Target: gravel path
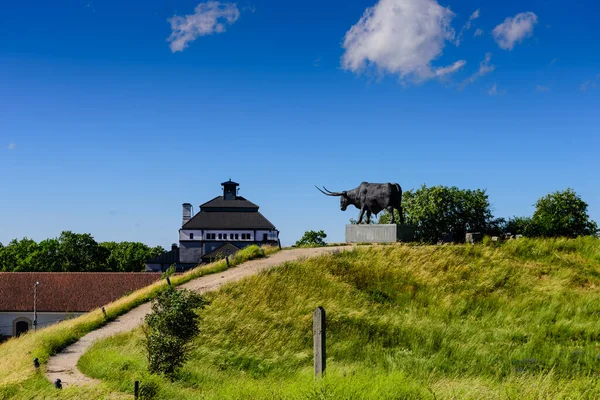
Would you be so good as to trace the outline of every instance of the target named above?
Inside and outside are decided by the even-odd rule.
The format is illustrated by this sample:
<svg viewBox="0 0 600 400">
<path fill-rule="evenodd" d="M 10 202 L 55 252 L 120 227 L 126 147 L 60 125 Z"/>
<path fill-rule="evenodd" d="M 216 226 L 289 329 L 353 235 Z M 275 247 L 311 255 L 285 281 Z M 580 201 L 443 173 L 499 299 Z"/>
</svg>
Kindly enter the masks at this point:
<svg viewBox="0 0 600 400">
<path fill-rule="evenodd" d="M 78 359 L 90 348 L 94 341 L 120 333 L 132 330 L 142 323 L 144 316 L 151 311 L 151 305 L 149 301 L 135 308 L 99 329 L 92 331 L 48 360 L 46 376 L 52 382 L 56 379 L 61 379 L 63 386 L 93 384 L 99 382 L 82 374 L 77 368 Z M 263 259 L 252 260 L 220 273 L 203 276 L 180 286 L 201 293 L 216 290 L 226 283 L 234 282 L 285 262 L 305 258 L 313 257 L 328 253 L 350 249 L 352 247 L 326 247 L 320 248 L 293 249 L 281 251 Z"/>
</svg>

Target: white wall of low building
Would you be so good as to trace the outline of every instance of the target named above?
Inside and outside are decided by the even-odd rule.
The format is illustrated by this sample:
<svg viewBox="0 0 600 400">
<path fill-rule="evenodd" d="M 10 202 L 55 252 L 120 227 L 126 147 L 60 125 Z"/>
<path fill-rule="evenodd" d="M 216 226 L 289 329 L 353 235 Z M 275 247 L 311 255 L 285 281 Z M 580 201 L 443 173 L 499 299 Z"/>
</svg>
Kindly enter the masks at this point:
<svg viewBox="0 0 600 400">
<path fill-rule="evenodd" d="M 13 336 L 16 327 L 15 326 L 16 321 L 21 320 L 26 320 L 29 325 L 29 329 L 33 331 L 33 327 L 32 323 L 34 318 L 33 312 L 0 312 L 0 335 L 5 336 Z M 37 315 L 38 325 L 38 329 L 48 326 L 66 319 L 73 318 L 83 314 L 82 312 L 75 313 L 55 312 L 38 312 Z"/>
<path fill-rule="evenodd" d="M 267 240 L 272 241 L 276 241 L 278 238 L 278 232 L 275 230 L 257 230 L 256 233 L 256 241 L 263 241 L 264 234 L 267 234 L 268 238 Z"/>
</svg>

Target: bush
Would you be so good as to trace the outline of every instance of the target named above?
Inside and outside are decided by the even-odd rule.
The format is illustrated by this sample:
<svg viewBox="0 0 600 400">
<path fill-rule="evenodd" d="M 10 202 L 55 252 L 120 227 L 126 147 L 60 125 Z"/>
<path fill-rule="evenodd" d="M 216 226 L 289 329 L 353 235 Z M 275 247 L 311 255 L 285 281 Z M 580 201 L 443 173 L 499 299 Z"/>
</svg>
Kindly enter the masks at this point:
<svg viewBox="0 0 600 400">
<path fill-rule="evenodd" d="M 189 343 L 199 331 L 198 325 L 200 318 L 196 313 L 195 309 L 204 307 L 206 303 L 202 297 L 194 292 L 187 290 L 179 290 L 169 287 L 152 302 L 152 313 L 145 317 L 146 326 L 144 328 L 145 338 L 144 343 L 147 355 L 149 372 L 163 374 L 171 378 L 183 364 L 186 360 L 190 350 Z"/>
<path fill-rule="evenodd" d="M 318 231 L 314 231 L 310 230 L 305 232 L 301 239 L 296 242 L 295 247 L 313 247 L 326 246 L 326 242 L 324 240 L 327 236 L 323 230 Z"/>
<path fill-rule="evenodd" d="M 598 234 L 598 226 L 589 216 L 587 212 L 588 205 L 576 194 L 574 190 L 570 188 L 564 191 L 557 191 L 540 198 L 536 203 L 536 209 L 531 221 L 535 231 L 531 232 L 536 236 L 551 237 L 562 237 L 593 236 Z"/>
</svg>

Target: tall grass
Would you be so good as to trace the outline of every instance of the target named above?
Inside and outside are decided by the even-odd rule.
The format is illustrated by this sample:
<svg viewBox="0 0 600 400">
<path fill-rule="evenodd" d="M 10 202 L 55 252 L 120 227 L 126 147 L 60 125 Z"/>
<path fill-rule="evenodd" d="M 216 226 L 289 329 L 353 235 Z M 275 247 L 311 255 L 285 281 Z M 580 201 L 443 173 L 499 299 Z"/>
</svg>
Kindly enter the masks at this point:
<svg viewBox="0 0 600 400">
<path fill-rule="evenodd" d="M 32 361 L 35 356 L 41 361 L 43 370 L 49 357 L 75 341 L 87 333 L 101 326 L 120 315 L 156 297 L 160 292 L 166 288 L 166 282 L 162 280 L 154 284 L 141 289 L 105 306 L 108 317 L 107 320 L 99 308 L 77 318 L 71 319 L 34 332 L 30 332 L 18 338 L 13 338 L 0 345 L 0 399 L 10 398 L 13 393 L 18 393 L 24 388 L 50 387 L 49 383 L 34 370 Z M 198 267 L 180 275 L 171 277 L 171 284 L 180 285 L 194 279 L 208 274 L 220 272 L 227 269 L 227 263 L 223 260 L 218 262 Z M 256 246 L 250 246 L 235 254 L 230 260 L 230 265 L 235 266 L 252 259 L 263 257 L 278 251 L 275 247 L 260 248 Z"/>
<path fill-rule="evenodd" d="M 600 398 L 600 265 L 600 240 L 591 238 L 569 239 L 522 239 L 498 245 L 400 246 L 375 246 L 288 264 L 225 287 L 210 296 L 211 304 L 202 314 L 201 332 L 192 357 L 174 382 L 147 373 L 138 330 L 98 342 L 80 361 L 80 368 L 91 376 L 103 379 L 108 390 L 132 393 L 131 381 L 138 379 L 157 390 L 156 398 L 183 399 L 263 399 L 280 398 L 303 399 L 426 398 L 497 399 Z M 312 311 L 321 304 L 326 309 L 328 324 L 328 370 L 325 379 L 315 381 L 312 375 Z"/>
</svg>

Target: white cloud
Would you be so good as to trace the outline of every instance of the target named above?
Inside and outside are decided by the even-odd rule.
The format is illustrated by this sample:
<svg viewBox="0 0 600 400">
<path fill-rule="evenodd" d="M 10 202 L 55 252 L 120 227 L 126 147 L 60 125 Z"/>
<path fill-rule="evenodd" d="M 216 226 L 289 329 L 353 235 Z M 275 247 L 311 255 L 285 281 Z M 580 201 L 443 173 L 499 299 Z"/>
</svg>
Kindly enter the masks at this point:
<svg viewBox="0 0 600 400">
<path fill-rule="evenodd" d="M 343 46 L 345 50 L 341 62 L 343 68 L 358 74 L 372 68 L 383 74 L 388 73 L 398 75 L 401 80 L 412 79 L 419 81 L 446 75 L 459 69 L 466 63 L 463 59 L 450 65 L 436 68 L 430 63 L 440 56 L 447 40 L 452 41 L 455 37 L 455 30 L 449 25 L 455 14 L 448 8 L 442 7 L 434 0 L 380 0 L 375 6 L 367 8 L 358 22 L 349 29 L 344 38 Z"/>
<path fill-rule="evenodd" d="M 502 24 L 500 24 L 493 29 L 492 34 L 495 40 L 502 49 L 507 50 L 512 50 L 515 44 L 522 42 L 524 38 L 531 36 L 535 25 L 538 21 L 538 17 L 532 12 L 525 12 L 517 14 L 515 17 L 507 17 Z"/>
<path fill-rule="evenodd" d="M 12 141 L 11 140 L 8 146 L 8 150 L 12 150 L 16 148 L 16 144 Z"/>
<path fill-rule="evenodd" d="M 460 91 L 469 84 L 474 82 L 481 77 L 485 75 L 494 71 L 496 67 L 491 62 L 492 53 L 488 52 L 485 57 L 480 63 L 479 70 L 475 73 L 469 78 L 462 82 L 462 83 L 459 87 Z"/>
<path fill-rule="evenodd" d="M 468 30 L 471 28 L 471 24 L 473 20 L 478 19 L 480 15 L 480 9 L 478 9 L 472 13 L 468 20 L 463 28 L 463 30 Z"/>
<path fill-rule="evenodd" d="M 588 80 L 586 81 L 580 86 L 580 90 L 584 92 L 587 91 L 589 86 L 591 85 L 592 81 Z"/>
<path fill-rule="evenodd" d="M 582 84 L 580 86 L 580 90 L 583 92 L 587 91 L 590 88 L 596 88 L 600 79 L 600 74 L 598 74 L 595 78 L 591 80 L 587 80 Z"/>
<path fill-rule="evenodd" d="M 549 92 L 549 87 L 541 85 L 537 84 L 539 85 L 536 85 L 536 92 L 542 93 Z"/>
<path fill-rule="evenodd" d="M 473 20 L 478 19 L 480 14 L 480 9 L 476 9 L 471 15 L 465 24 L 461 29 L 459 33 L 455 42 L 457 46 L 461 43 L 463 37 L 463 33 L 471 29 L 471 25 Z"/>
<path fill-rule="evenodd" d="M 172 52 L 182 51 L 187 47 L 189 42 L 193 41 L 200 36 L 209 35 L 215 33 L 221 33 L 225 31 L 225 27 L 234 23 L 239 17 L 240 13 L 235 3 L 222 3 L 218 1 L 209 1 L 209 2 L 197 4 L 193 14 L 182 16 L 176 15 L 169 19 L 172 28 L 172 32 L 168 39 L 170 46 Z"/>
<path fill-rule="evenodd" d="M 488 92 L 489 95 L 492 96 L 502 95 L 506 94 L 506 90 L 498 90 L 497 84 L 495 82 L 494 84 L 490 90 Z"/>
<path fill-rule="evenodd" d="M 480 62 L 479 76 L 482 76 L 495 70 L 495 66 L 490 64 L 492 53 L 488 52 L 486 55 L 484 60 Z"/>
<path fill-rule="evenodd" d="M 485 33 L 484 32 L 481 28 L 477 28 L 475 31 L 473 36 L 476 37 L 481 36 Z"/>
<path fill-rule="evenodd" d="M 460 60 L 458 61 L 457 61 L 453 64 L 446 67 L 436 69 L 435 72 L 436 76 L 440 77 L 453 73 L 457 71 L 466 65 L 466 61 L 464 60 Z"/>
</svg>

